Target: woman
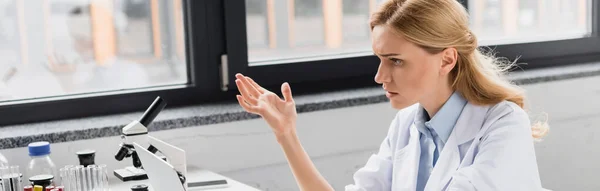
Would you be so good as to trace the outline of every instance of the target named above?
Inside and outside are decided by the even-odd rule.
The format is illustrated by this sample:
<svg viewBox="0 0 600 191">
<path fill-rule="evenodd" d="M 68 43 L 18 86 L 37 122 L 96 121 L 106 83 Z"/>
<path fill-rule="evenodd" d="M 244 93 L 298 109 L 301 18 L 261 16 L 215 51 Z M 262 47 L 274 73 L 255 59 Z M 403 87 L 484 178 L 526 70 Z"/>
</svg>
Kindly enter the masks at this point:
<svg viewBox="0 0 600 191">
<path fill-rule="evenodd" d="M 370 157 L 365 166 L 354 174 L 354 184 L 346 186 L 346 190 L 541 190 L 534 148 L 534 138 L 541 138 L 546 132 L 546 124 L 540 123 L 532 127 L 524 109 L 524 92 L 501 76 L 508 67 L 499 67 L 500 61 L 477 50 L 477 40 L 468 27 L 468 18 L 465 10 L 456 0 L 389 0 L 371 17 L 372 41 L 373 51 L 381 60 L 375 79 L 382 86 L 393 107 L 399 109 L 378 152 Z M 333 190 L 317 170 L 304 150 L 296 134 L 296 111 L 289 84 L 284 83 L 281 88 L 284 99 L 263 88 L 248 77 L 238 74 L 236 82 L 241 94 L 237 96 L 239 103 L 246 111 L 260 115 L 268 122 L 284 152 L 300 188 L 307 191 Z"/>
</svg>

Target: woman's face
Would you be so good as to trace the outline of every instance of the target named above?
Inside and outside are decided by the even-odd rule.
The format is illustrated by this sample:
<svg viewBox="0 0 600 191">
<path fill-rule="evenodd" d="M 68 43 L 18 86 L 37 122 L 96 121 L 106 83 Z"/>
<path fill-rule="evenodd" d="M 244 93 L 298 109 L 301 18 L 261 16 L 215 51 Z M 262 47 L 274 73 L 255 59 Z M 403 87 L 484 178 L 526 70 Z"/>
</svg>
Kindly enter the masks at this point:
<svg viewBox="0 0 600 191">
<path fill-rule="evenodd" d="M 448 86 L 447 81 L 442 78 L 449 72 L 444 65 L 444 51 L 437 54 L 431 54 L 422 48 L 408 41 L 403 37 L 392 31 L 393 29 L 385 25 L 375 26 L 372 32 L 372 47 L 374 52 L 381 60 L 375 79 L 377 83 L 382 84 L 393 107 L 397 109 L 401 109 L 409 106 L 426 99 L 433 97 L 437 89 L 444 86 Z"/>
</svg>

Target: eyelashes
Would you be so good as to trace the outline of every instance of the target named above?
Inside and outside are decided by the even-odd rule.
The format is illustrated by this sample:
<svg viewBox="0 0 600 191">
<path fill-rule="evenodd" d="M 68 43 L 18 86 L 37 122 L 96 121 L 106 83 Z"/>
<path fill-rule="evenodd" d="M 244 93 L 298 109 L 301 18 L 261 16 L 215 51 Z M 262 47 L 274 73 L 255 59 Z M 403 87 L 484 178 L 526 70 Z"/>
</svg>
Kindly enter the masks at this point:
<svg viewBox="0 0 600 191">
<path fill-rule="evenodd" d="M 388 58 L 392 63 L 394 65 L 399 66 L 403 64 L 403 60 L 395 58 Z"/>
</svg>

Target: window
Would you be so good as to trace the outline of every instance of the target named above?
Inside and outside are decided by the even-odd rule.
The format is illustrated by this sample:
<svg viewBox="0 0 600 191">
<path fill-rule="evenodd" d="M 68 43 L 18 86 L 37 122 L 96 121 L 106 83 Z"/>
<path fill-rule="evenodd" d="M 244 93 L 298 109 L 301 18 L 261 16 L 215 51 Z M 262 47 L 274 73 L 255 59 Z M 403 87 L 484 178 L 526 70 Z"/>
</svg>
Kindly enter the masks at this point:
<svg viewBox="0 0 600 191">
<path fill-rule="evenodd" d="M 140 57 L 142 58 L 150 56 L 151 57 L 162 52 L 161 51 L 160 43 L 153 43 L 160 40 L 154 38 L 160 38 L 160 36 L 155 36 L 154 33 L 160 31 L 154 31 L 155 29 L 160 30 L 160 28 L 155 28 L 155 23 L 159 17 L 158 12 L 158 6 L 153 6 L 151 1 L 143 0 L 125 0 L 121 1 L 115 1 L 115 26 L 117 46 L 117 53 L 122 56 L 135 58 L 136 57 Z"/>
<path fill-rule="evenodd" d="M 524 64 L 522 68 L 534 68 L 597 60 L 600 53 L 600 37 L 598 33 L 598 25 L 600 21 L 598 13 L 599 2 L 591 0 L 509 0 L 505 1 L 493 0 L 484 0 L 480 1 L 468 1 L 468 9 L 471 16 L 471 27 L 479 37 L 480 44 L 491 47 L 496 51 L 498 56 L 506 57 L 513 60 L 517 58 Z"/>
<path fill-rule="evenodd" d="M 225 100 L 235 101 L 236 86 L 234 74 L 240 72 L 252 77 L 264 86 L 277 90 L 283 81 L 292 83 L 295 93 L 330 90 L 334 88 L 375 85 L 373 79 L 380 60 L 372 54 L 368 21 L 371 14 L 383 0 L 176 0 L 172 1 L 150 0 L 60 0 L 46 1 L 0 0 L 0 55 L 3 60 L 0 64 L 0 125 L 92 116 L 144 110 L 157 95 L 169 102 L 170 107 Z M 480 44 L 490 47 L 500 56 L 526 63 L 522 68 L 527 69 L 600 60 L 599 1 L 589 0 L 458 0 L 470 13 L 470 27 L 479 36 Z"/>
<path fill-rule="evenodd" d="M 383 0 L 281 0 L 245 0 L 243 5 L 241 2 L 225 2 L 225 22 L 227 45 L 228 77 L 231 82 L 235 73 L 243 72 L 267 84 L 276 85 L 284 81 L 293 82 L 317 82 L 325 80 L 352 78 L 359 76 L 371 76 L 375 74 L 378 61 L 372 54 L 370 46 L 370 34 L 367 21 L 370 15 Z M 591 0 L 481 0 L 459 0 L 467 9 L 470 15 L 470 27 L 478 35 L 480 44 L 491 48 L 500 56 L 526 63 L 522 68 L 545 67 L 560 64 L 579 62 L 600 57 L 600 37 L 597 32 L 599 3 Z M 240 42 L 247 42 L 245 46 L 240 46 Z M 238 31 L 246 31 L 245 35 Z M 229 82 L 229 88 L 234 88 Z"/>
<path fill-rule="evenodd" d="M 327 55 L 338 55 L 347 53 L 368 52 L 370 48 L 370 31 L 368 22 L 371 10 L 370 6 L 375 6 L 375 0 L 334 0 L 330 1 L 314 0 L 277 1 L 271 0 L 246 0 L 246 19 L 249 59 L 249 65 L 259 65 L 274 61 L 278 62 L 290 59 L 317 57 Z"/>
<path fill-rule="evenodd" d="M 208 95 L 204 88 L 209 88 L 206 71 L 203 65 L 194 63 L 205 63 L 203 53 L 191 52 L 194 56 L 188 56 L 190 51 L 206 52 L 204 46 L 187 42 L 186 39 L 197 39 L 198 44 L 204 43 L 202 33 L 197 35 L 190 32 L 200 27 L 186 26 L 186 23 L 206 23 L 205 16 L 202 12 L 192 13 L 185 11 L 187 7 L 195 7 L 197 11 L 204 11 L 208 5 L 179 0 L 171 1 L 149 0 L 66 0 L 41 1 L 0 0 L 0 52 L 3 61 L 0 66 L 0 126 L 10 124 L 136 111 L 144 107 L 158 95 L 169 100 L 171 106 L 194 103 Z"/>
<path fill-rule="evenodd" d="M 0 100 L 8 96 L 5 85 L 15 74 L 16 68 L 21 61 L 22 46 L 21 42 L 22 40 L 20 32 L 23 26 L 19 22 L 19 15 L 22 14 L 22 9 L 18 9 L 19 7 L 15 0 L 4 0 L 0 2 L 0 56 L 3 60 L 2 64 L 0 64 Z"/>
<path fill-rule="evenodd" d="M 181 6 L 176 9 L 174 4 L 156 0 L 122 0 L 108 1 L 68 0 L 38 1 L 39 6 L 28 7 L 21 1 L 4 0 L 1 8 L 6 16 L 3 23 L 6 29 L 0 37 L 6 47 L 2 48 L 9 61 L 4 64 L 2 72 L 5 76 L 4 86 L 1 92 L 0 101 L 17 100 L 86 93 L 139 88 L 161 85 L 187 84 L 186 59 L 178 57 L 177 50 L 185 46 L 181 43 L 183 36 L 170 32 L 181 29 L 182 25 L 176 25 L 174 14 L 181 12 Z M 26 18 L 39 19 L 41 25 L 32 27 Z M 43 39 L 43 43 L 26 44 L 37 39 Z M 19 49 L 8 48 L 13 46 L 25 48 Z"/>
<path fill-rule="evenodd" d="M 469 11 L 473 30 L 478 36 L 482 44 L 487 45 L 494 45 L 561 40 L 590 37 L 592 30 L 591 26 L 592 0 L 557 0 L 517 1 L 485 0 L 478 1 L 470 1 Z"/>
</svg>

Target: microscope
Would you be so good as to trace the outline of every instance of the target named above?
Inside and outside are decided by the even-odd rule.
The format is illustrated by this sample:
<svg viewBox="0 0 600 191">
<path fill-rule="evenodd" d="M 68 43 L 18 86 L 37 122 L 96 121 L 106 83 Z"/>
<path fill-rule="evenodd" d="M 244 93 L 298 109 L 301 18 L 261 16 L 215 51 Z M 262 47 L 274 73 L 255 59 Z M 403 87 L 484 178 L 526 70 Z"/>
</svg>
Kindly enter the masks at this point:
<svg viewBox="0 0 600 191">
<path fill-rule="evenodd" d="M 187 172 L 186 165 L 186 155 L 184 150 L 157 139 L 149 135 L 147 127 L 162 110 L 166 106 L 166 102 L 161 97 L 157 97 L 151 105 L 145 112 L 141 118 L 137 121 L 135 120 L 122 128 L 121 136 L 122 142 L 118 151 L 115 156 L 116 160 L 121 161 L 125 158 L 132 157 L 133 166 L 129 166 L 123 169 L 114 170 L 114 175 L 122 181 L 139 180 L 144 180 L 148 178 L 138 155 L 135 150 L 134 143 L 145 148 L 152 153 L 156 155 L 160 151 L 164 156 L 161 158 L 171 164 L 176 171 L 182 183 L 186 182 L 185 177 Z"/>
</svg>

